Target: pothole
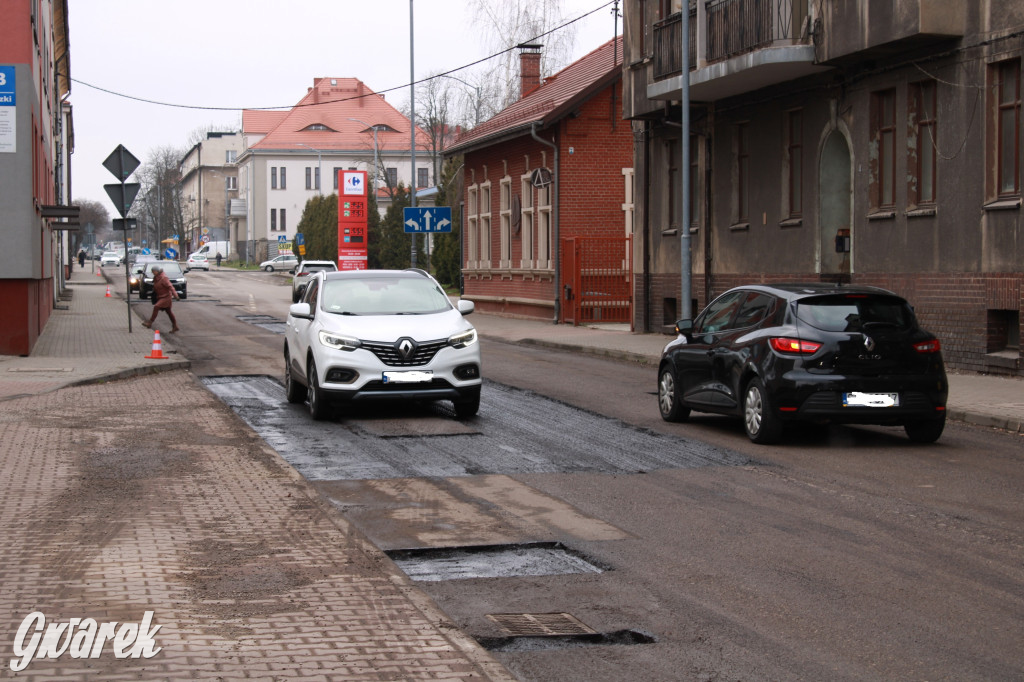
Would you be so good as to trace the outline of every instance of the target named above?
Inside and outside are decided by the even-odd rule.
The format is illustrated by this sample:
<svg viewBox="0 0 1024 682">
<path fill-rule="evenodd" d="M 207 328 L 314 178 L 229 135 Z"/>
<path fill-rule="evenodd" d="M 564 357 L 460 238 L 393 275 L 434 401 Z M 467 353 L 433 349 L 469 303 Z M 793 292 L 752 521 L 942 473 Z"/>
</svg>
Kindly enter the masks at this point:
<svg viewBox="0 0 1024 682">
<path fill-rule="evenodd" d="M 597 573 L 604 572 L 607 568 L 559 543 L 548 542 L 507 545 L 493 545 L 469 547 L 392 550 L 386 552 L 413 581 L 437 581 L 479 578 L 490 578 Z"/>
<path fill-rule="evenodd" d="M 257 326 L 277 334 L 284 334 L 286 329 L 286 323 L 278 318 L 272 316 L 259 314 L 253 314 L 251 315 L 236 315 L 238 320 Z"/>
<path fill-rule="evenodd" d="M 478 643 L 489 651 L 500 652 L 518 652 L 580 647 L 618 645 L 632 645 L 656 643 L 657 639 L 652 635 L 634 630 L 627 629 L 606 633 L 542 636 L 518 636 L 477 638 Z"/>
</svg>

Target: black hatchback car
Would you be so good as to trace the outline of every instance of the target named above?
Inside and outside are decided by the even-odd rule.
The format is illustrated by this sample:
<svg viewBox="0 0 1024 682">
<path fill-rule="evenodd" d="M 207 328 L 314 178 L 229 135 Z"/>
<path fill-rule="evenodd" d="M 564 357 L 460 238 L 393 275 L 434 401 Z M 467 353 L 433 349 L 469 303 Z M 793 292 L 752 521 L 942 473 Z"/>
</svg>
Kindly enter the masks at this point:
<svg viewBox="0 0 1024 682">
<path fill-rule="evenodd" d="M 920 328 L 909 302 L 881 288 L 824 284 L 768 285 L 745 286 L 729 290 L 711 303 L 695 320 L 680 320 L 675 328 L 679 336 L 663 350 L 658 373 L 658 397 L 661 416 L 668 421 L 683 421 L 694 411 L 742 416 L 748 437 L 755 443 L 777 443 L 788 420 L 830 423 L 902 425 L 911 441 L 926 443 L 937 441 L 944 429 L 948 386 L 938 338 Z"/>
</svg>

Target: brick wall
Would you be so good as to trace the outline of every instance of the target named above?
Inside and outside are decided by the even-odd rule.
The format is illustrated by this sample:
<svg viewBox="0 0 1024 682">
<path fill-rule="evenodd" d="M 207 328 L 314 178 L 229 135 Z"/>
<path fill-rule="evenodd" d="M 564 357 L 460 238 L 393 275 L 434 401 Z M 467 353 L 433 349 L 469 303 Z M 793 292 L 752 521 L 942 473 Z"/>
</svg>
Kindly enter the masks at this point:
<svg viewBox="0 0 1024 682">
<path fill-rule="evenodd" d="M 633 167 L 633 137 L 630 124 L 616 115 L 621 109 L 621 87 L 616 83 L 613 91 L 611 86 L 592 97 L 557 125 L 556 132 L 550 129 L 538 133 L 544 140 L 558 140 L 560 160 L 559 233 L 561 238 L 576 236 L 620 237 L 626 235 L 622 205 L 625 199 L 623 168 Z M 511 195 L 521 197 L 521 176 L 544 165 L 554 172 L 554 150 L 526 135 L 465 154 L 465 187 L 491 181 L 490 267 L 465 269 L 465 297 L 476 302 L 481 310 L 519 316 L 552 319 L 555 294 L 554 268 L 520 268 L 523 257 L 523 234 L 513 229 L 510 244 L 511 267 L 501 265 L 501 180 L 507 174 L 511 179 Z M 552 259 L 558 250 L 552 245 Z"/>
</svg>

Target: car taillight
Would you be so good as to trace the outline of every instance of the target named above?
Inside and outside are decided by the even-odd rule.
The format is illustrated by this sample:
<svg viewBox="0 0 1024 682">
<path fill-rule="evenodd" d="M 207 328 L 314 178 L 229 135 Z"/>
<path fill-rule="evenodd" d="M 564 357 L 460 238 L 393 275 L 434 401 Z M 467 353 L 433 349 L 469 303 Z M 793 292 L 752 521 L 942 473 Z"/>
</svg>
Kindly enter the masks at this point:
<svg viewBox="0 0 1024 682">
<path fill-rule="evenodd" d="M 914 343 L 913 346 L 916 351 L 923 354 L 940 352 L 941 348 L 941 345 L 938 339 L 932 339 L 932 340 Z"/>
<path fill-rule="evenodd" d="M 822 344 L 817 342 L 802 340 L 797 338 L 785 337 L 770 337 L 769 342 L 772 349 L 780 353 L 795 354 L 812 354 L 816 352 L 820 349 Z"/>
</svg>

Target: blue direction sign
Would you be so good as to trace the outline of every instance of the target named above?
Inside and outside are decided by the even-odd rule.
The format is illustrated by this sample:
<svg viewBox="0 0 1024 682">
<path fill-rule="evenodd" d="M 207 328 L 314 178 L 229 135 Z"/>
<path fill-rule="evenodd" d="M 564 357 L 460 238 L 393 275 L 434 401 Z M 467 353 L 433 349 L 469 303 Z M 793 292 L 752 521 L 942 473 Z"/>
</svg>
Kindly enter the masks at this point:
<svg viewBox="0 0 1024 682">
<path fill-rule="evenodd" d="M 405 233 L 448 233 L 452 232 L 451 213 L 451 207 L 405 207 L 403 213 Z"/>
</svg>

